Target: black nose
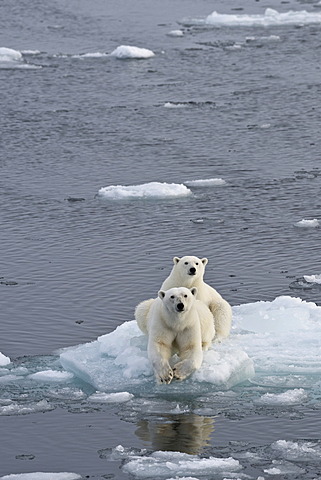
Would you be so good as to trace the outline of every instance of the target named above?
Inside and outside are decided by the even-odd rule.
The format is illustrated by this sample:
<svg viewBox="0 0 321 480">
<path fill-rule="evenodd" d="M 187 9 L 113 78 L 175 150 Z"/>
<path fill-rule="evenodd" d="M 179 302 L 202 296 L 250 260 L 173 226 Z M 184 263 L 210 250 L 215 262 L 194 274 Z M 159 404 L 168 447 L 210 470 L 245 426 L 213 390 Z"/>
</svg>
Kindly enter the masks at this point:
<svg viewBox="0 0 321 480">
<path fill-rule="evenodd" d="M 195 267 L 191 267 L 190 269 L 190 273 L 191 275 L 195 275 L 196 271 L 196 268 Z"/>
<path fill-rule="evenodd" d="M 177 306 L 177 310 L 179 311 L 183 311 L 184 309 L 184 304 L 182 303 L 178 303 Z"/>
</svg>

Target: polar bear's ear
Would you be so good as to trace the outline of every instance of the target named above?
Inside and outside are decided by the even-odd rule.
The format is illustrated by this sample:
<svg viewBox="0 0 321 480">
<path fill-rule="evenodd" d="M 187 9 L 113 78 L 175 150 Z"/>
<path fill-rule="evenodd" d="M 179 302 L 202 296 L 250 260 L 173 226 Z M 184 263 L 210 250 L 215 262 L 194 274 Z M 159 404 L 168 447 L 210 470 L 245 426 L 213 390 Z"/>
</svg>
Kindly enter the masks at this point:
<svg viewBox="0 0 321 480">
<path fill-rule="evenodd" d="M 208 262 L 208 259 L 204 257 L 204 258 L 201 259 L 201 263 L 202 262 L 204 266 L 206 266 Z"/>
<path fill-rule="evenodd" d="M 174 265 L 178 263 L 180 260 L 180 258 L 178 257 L 174 257 L 173 260 Z"/>
<path fill-rule="evenodd" d="M 195 296 L 196 298 L 197 292 L 197 288 L 195 287 L 191 288 L 190 290 L 194 297 Z"/>
<path fill-rule="evenodd" d="M 164 299 L 165 295 L 165 291 L 161 290 L 158 292 L 158 297 L 162 300 Z"/>
</svg>

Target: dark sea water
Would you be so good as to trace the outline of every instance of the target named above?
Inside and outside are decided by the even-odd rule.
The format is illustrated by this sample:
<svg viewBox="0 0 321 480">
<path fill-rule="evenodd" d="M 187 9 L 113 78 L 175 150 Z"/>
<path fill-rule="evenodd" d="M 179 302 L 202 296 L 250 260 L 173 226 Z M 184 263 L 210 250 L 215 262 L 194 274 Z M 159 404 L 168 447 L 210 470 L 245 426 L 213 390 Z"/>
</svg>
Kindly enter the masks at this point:
<svg viewBox="0 0 321 480">
<path fill-rule="evenodd" d="M 263 15 L 267 7 L 284 14 L 292 10 L 321 15 L 321 5 L 316 1 L 244 0 L 149 1 L 57 0 L 2 0 L 0 6 L 0 46 L 22 52 L 21 60 L 0 61 L 0 219 L 0 351 L 12 360 L 16 375 L 30 368 L 54 368 L 57 349 L 89 342 L 133 318 L 136 303 L 155 294 L 172 267 L 172 256 L 195 255 L 209 259 L 205 278 L 234 306 L 289 295 L 321 305 L 321 289 L 316 285 L 304 289 L 300 280 L 305 275 L 320 274 L 320 228 L 297 228 L 298 221 L 320 219 L 321 139 L 321 22 L 270 26 L 210 26 L 203 19 L 212 13 Z M 239 458 L 256 448 L 262 460 L 246 462 L 244 473 L 255 480 L 278 459 L 267 451 L 278 440 L 315 441 L 315 452 L 320 450 L 320 404 L 262 411 L 247 409 L 245 400 L 239 412 L 232 401 L 211 415 L 198 415 L 198 400 L 183 399 L 187 414 L 175 414 L 176 397 L 170 407 L 157 404 L 145 411 L 142 398 L 130 405 L 91 404 L 86 398 L 95 390 L 78 380 L 68 391 L 61 386 L 30 387 L 14 381 L 5 383 L 0 398 L 3 407 L 9 399 L 18 403 L 17 411 L 1 416 L 0 475 L 34 472 L 76 472 L 84 478 L 132 478 L 121 465 L 127 458 L 109 453 L 120 444 L 134 452 L 143 449 Z M 192 195 L 180 198 L 109 200 L 97 195 L 101 187 L 159 182 L 181 184 L 195 179 L 222 178 L 227 184 L 208 187 L 190 187 Z M 151 49 L 156 55 L 147 59 L 122 60 L 108 55 L 121 44 Z M 321 473 L 320 463 L 310 459 L 276 478 L 317 478 Z M 24 399 L 30 403 L 46 402 L 23 416 Z M 195 429 L 207 432 L 195 448 Z M 215 472 L 199 478 L 225 478 Z M 167 35 L 174 30 L 182 30 L 183 36 Z"/>
</svg>

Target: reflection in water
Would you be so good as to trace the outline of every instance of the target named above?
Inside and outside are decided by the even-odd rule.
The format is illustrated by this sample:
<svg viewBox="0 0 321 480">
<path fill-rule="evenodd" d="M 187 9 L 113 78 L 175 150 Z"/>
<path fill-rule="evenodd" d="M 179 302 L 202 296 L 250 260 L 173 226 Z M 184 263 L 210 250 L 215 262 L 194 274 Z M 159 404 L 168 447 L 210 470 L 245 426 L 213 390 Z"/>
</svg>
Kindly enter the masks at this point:
<svg viewBox="0 0 321 480">
<path fill-rule="evenodd" d="M 193 414 L 175 415 L 167 414 L 161 419 L 149 420 L 143 419 L 138 422 L 138 427 L 135 433 L 140 439 L 151 443 L 154 450 L 175 451 L 191 454 L 200 454 L 204 448 L 210 444 L 210 439 L 211 435 L 214 430 L 214 418 Z"/>
</svg>

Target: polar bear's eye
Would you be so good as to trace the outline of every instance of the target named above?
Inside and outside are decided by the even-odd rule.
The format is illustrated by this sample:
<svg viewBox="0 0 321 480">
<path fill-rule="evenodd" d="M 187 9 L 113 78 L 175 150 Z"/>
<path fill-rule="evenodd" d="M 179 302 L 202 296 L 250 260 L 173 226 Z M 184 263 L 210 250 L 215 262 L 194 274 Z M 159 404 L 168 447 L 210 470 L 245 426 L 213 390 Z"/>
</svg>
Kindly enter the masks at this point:
<svg viewBox="0 0 321 480">
<path fill-rule="evenodd" d="M 196 262 L 197 267 L 198 266 L 198 262 Z"/>
<path fill-rule="evenodd" d="M 176 297 L 173 295 L 172 294 L 170 298 L 173 299 Z"/>
<path fill-rule="evenodd" d="M 187 294 L 186 295 L 185 293 L 184 298 L 187 298 Z"/>
<path fill-rule="evenodd" d="M 185 262 L 185 265 L 188 265 L 188 262 Z"/>
</svg>

